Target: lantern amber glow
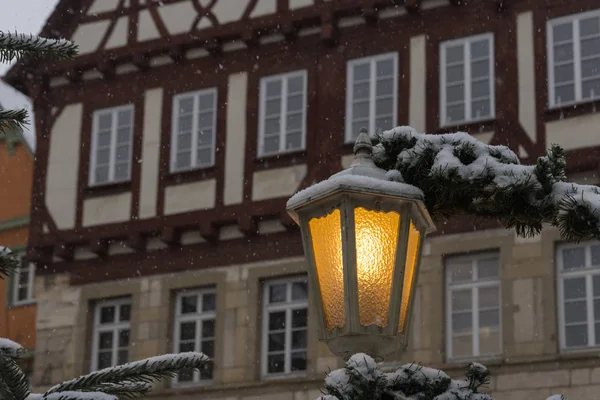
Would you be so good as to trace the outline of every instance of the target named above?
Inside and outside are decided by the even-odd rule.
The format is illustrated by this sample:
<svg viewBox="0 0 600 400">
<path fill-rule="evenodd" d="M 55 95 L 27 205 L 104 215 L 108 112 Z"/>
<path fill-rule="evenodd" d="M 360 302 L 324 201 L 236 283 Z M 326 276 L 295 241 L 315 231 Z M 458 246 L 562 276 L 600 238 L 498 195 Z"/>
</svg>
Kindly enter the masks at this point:
<svg viewBox="0 0 600 400">
<path fill-rule="evenodd" d="M 364 352 L 379 360 L 402 350 L 406 342 L 415 284 L 418 273 L 423 239 L 434 227 L 417 188 L 405 184 L 385 181 L 385 173 L 377 169 L 370 158 L 370 143 L 364 144 L 357 153 L 357 161 L 347 170 L 309 189 L 310 193 L 299 193 L 288 202 L 288 211 L 301 228 L 309 276 L 309 291 L 317 316 L 320 340 L 326 342 L 333 353 L 346 358 L 357 352 Z"/>
</svg>

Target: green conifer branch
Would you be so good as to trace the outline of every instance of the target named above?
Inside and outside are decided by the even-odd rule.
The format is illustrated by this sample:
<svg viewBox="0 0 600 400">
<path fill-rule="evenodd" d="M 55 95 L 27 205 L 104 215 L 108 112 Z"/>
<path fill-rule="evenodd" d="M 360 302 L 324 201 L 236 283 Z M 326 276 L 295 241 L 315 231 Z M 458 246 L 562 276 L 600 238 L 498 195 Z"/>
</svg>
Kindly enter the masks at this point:
<svg viewBox="0 0 600 400">
<path fill-rule="evenodd" d="M 77 53 L 77 45 L 71 41 L 60 39 L 49 39 L 30 34 L 23 34 L 6 32 L 0 31 L 0 62 L 8 63 L 16 59 L 28 61 L 68 60 L 74 57 Z"/>
<path fill-rule="evenodd" d="M 28 115 L 26 109 L 14 110 L 5 110 L 0 107 L 0 137 L 6 135 L 9 131 L 13 131 L 18 133 L 22 133 L 23 129 L 28 123 Z"/>
</svg>

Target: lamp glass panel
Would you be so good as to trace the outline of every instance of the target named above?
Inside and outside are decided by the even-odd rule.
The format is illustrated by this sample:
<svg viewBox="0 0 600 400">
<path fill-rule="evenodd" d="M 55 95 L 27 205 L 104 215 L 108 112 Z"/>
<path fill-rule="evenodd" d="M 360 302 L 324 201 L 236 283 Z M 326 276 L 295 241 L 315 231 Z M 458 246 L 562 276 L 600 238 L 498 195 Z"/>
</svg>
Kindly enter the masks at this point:
<svg viewBox="0 0 600 400">
<path fill-rule="evenodd" d="M 359 207 L 354 209 L 355 219 L 356 261 L 358 284 L 359 321 L 362 326 L 376 325 L 380 327 L 387 327 L 392 284 L 394 271 L 400 219 L 400 215 L 395 212 L 378 212 Z"/>
<path fill-rule="evenodd" d="M 412 289 L 416 275 L 417 260 L 421 236 L 420 232 L 416 228 L 411 220 L 410 226 L 404 274 L 404 280 L 402 290 L 402 295 L 400 312 L 399 329 L 401 333 L 405 332 L 408 315 L 410 300 Z"/>
<path fill-rule="evenodd" d="M 345 321 L 344 286 L 343 268 L 341 222 L 340 210 L 336 209 L 331 213 L 321 218 L 312 218 L 309 222 L 309 226 L 316 269 L 324 311 L 325 325 L 327 330 L 344 327 Z"/>
</svg>

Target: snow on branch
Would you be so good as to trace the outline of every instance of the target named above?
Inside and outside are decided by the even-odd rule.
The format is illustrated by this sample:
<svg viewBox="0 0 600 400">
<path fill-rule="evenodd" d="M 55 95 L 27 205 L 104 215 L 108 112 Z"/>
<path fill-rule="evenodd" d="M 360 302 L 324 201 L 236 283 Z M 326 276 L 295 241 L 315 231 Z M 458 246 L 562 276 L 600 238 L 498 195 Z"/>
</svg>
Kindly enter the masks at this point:
<svg viewBox="0 0 600 400">
<path fill-rule="evenodd" d="M 24 350 L 21 345 L 9 339 L 5 338 L 0 338 L 0 355 L 12 358 L 19 358 L 21 354 Z"/>
<path fill-rule="evenodd" d="M 8 276 L 12 274 L 19 266 L 19 261 L 14 255 L 10 249 L 6 247 L 0 246 L 0 279 L 4 279 L 4 276 Z"/>
<path fill-rule="evenodd" d="M 70 41 L 62 39 L 49 39 L 30 34 L 23 34 L 6 32 L 0 31 L 0 62 L 8 63 L 15 59 L 40 60 L 64 60 L 73 58 L 77 53 L 77 45 Z"/>
<path fill-rule="evenodd" d="M 388 179 L 406 183 L 423 190 L 425 205 L 434 219 L 444 219 L 462 215 L 466 215 L 499 220 L 508 228 L 515 228 L 519 236 L 530 236 L 540 233 L 544 222 L 559 228 L 564 239 L 574 241 L 589 239 L 600 239 L 600 189 L 596 186 L 567 183 L 565 174 L 566 162 L 563 149 L 554 144 L 546 155 L 537 159 L 536 165 L 521 165 L 517 156 L 508 147 L 488 145 L 463 132 L 449 134 L 431 135 L 420 133 L 410 127 L 403 126 L 379 134 L 379 144 L 374 147 L 374 159 L 378 166 L 394 173 L 388 173 Z"/>
</svg>

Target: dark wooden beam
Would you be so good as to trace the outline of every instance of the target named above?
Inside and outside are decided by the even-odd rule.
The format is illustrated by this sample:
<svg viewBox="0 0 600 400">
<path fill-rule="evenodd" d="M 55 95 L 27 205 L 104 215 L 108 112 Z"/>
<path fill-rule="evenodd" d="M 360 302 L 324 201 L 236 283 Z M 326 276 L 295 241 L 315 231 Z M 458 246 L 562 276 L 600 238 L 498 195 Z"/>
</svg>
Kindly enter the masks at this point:
<svg viewBox="0 0 600 400">
<path fill-rule="evenodd" d="M 89 245 L 90 251 L 98 256 L 99 258 L 104 259 L 107 257 L 109 244 L 108 240 L 104 239 L 98 239 L 100 240 L 95 240 L 90 243 Z"/>
<path fill-rule="evenodd" d="M 53 248 L 48 246 L 38 246 L 34 247 L 29 247 L 26 254 L 26 258 L 30 261 L 36 263 L 50 263 L 52 258 Z"/>
<path fill-rule="evenodd" d="M 130 235 L 129 235 L 126 241 L 126 245 L 133 250 L 136 251 L 140 252 L 145 250 L 146 246 L 146 238 L 142 235 L 138 233 L 134 233 Z"/>
<path fill-rule="evenodd" d="M 367 24 L 372 25 L 376 24 L 378 20 L 378 12 L 376 8 L 375 8 L 373 4 L 368 4 L 363 7 L 362 13 L 365 20 Z"/>
<path fill-rule="evenodd" d="M 150 65 L 149 61 L 149 57 L 147 54 L 139 53 L 135 53 L 133 57 L 133 63 L 139 70 L 143 72 L 148 70 Z"/>
<path fill-rule="evenodd" d="M 98 65 L 97 69 L 102 75 L 104 79 L 110 80 L 115 78 L 116 74 L 116 66 L 114 61 L 110 60 L 102 60 Z"/>
<path fill-rule="evenodd" d="M 217 241 L 218 237 L 218 230 L 216 226 L 211 222 L 204 222 L 199 225 L 199 232 L 202 238 L 203 237 L 207 242 L 211 243 L 215 243 Z"/>
<path fill-rule="evenodd" d="M 181 244 L 181 232 L 180 230 L 173 227 L 166 227 L 162 230 L 161 235 L 161 240 L 166 244 L 170 246 L 177 246 Z"/>
<path fill-rule="evenodd" d="M 453 6 L 464 6 L 465 4 L 465 0 L 449 0 L 450 4 Z"/>
<path fill-rule="evenodd" d="M 65 261 L 69 261 L 73 260 L 74 254 L 74 248 L 72 244 L 67 243 L 63 243 L 56 246 L 54 250 L 54 255 L 64 260 Z"/>
<path fill-rule="evenodd" d="M 333 46 L 337 43 L 338 39 L 338 28 L 336 23 L 334 20 L 332 15 L 328 15 L 323 19 L 321 29 L 321 38 L 324 43 L 329 46 Z"/>
<path fill-rule="evenodd" d="M 287 21 L 282 25 L 281 30 L 286 40 L 292 42 L 296 40 L 298 36 L 298 30 L 296 26 L 290 21 Z"/>
<path fill-rule="evenodd" d="M 296 223 L 287 212 L 282 212 L 280 215 L 280 221 L 283 226 L 288 230 L 298 229 L 298 225 Z"/>
<path fill-rule="evenodd" d="M 419 13 L 421 8 L 421 0 L 405 0 L 405 7 L 408 13 L 413 14 Z"/>
<path fill-rule="evenodd" d="M 77 83 L 81 82 L 83 73 L 84 72 L 80 69 L 74 68 L 72 69 L 71 69 L 65 74 L 70 83 Z"/>
<path fill-rule="evenodd" d="M 180 63 L 184 61 L 185 59 L 185 49 L 181 46 L 175 46 L 170 49 L 168 53 L 169 57 L 173 60 L 174 63 Z"/>
<path fill-rule="evenodd" d="M 205 42 L 205 47 L 208 52 L 213 56 L 218 55 L 222 53 L 222 43 L 219 39 L 213 38 L 211 38 Z"/>
<path fill-rule="evenodd" d="M 241 40 L 243 41 L 248 49 L 255 48 L 258 46 L 258 38 L 254 31 L 251 27 L 249 27 L 243 31 L 241 36 Z"/>
<path fill-rule="evenodd" d="M 245 214 L 238 218 L 238 223 L 240 231 L 246 236 L 252 236 L 258 234 L 258 225 L 256 219 L 251 216 L 247 214 Z"/>
</svg>

